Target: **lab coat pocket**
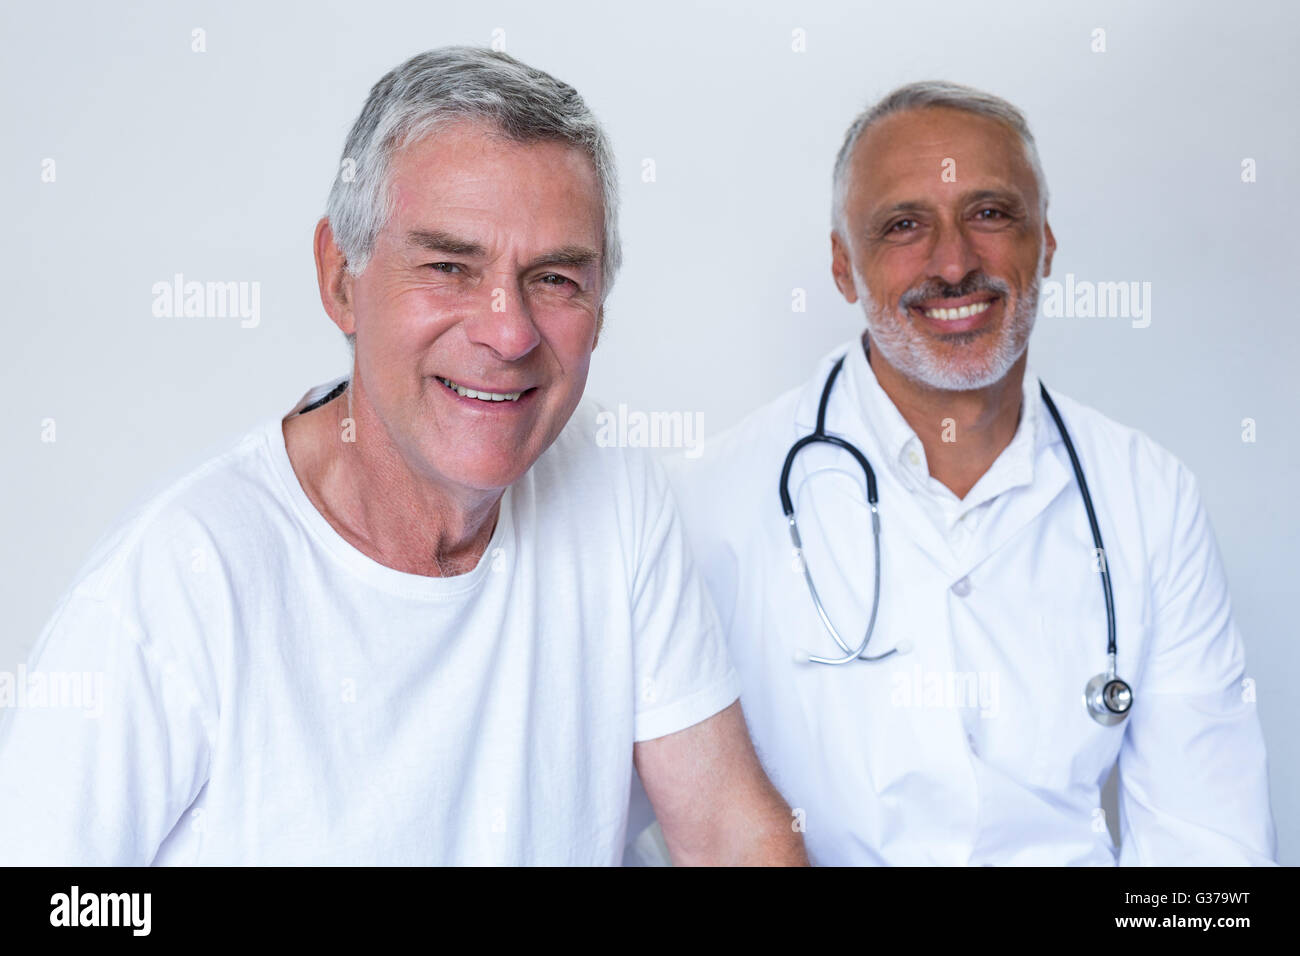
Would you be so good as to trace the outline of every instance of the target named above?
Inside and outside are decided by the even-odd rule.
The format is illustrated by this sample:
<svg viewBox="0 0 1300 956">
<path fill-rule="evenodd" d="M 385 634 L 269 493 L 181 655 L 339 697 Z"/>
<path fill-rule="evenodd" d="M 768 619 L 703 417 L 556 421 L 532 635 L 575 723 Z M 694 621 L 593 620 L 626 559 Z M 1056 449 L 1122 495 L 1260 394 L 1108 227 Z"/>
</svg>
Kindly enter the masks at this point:
<svg viewBox="0 0 1300 956">
<path fill-rule="evenodd" d="M 1034 758 L 1026 778 L 1031 785 L 1058 793 L 1081 789 L 1094 790 L 1103 784 L 1117 758 L 1123 735 L 1124 724 L 1106 728 L 1091 718 L 1083 702 L 1083 689 L 1090 678 L 1105 667 L 1105 635 L 1090 621 L 1081 621 L 1076 626 L 1057 629 L 1057 633 L 1049 635 L 1044 627 L 1044 648 L 1052 649 L 1051 660 L 1043 670 L 1044 684 L 1039 704 Z"/>
</svg>

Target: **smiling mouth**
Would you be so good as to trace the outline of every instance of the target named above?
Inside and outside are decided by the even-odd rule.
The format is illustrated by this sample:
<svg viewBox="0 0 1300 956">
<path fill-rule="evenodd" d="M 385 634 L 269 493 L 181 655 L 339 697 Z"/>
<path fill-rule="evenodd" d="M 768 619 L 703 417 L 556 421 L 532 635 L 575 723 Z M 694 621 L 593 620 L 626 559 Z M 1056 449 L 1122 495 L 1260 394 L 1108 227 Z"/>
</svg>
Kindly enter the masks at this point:
<svg viewBox="0 0 1300 956">
<path fill-rule="evenodd" d="M 922 314 L 928 318 L 940 321 L 956 321 L 976 316 L 988 310 L 997 299 L 990 299 L 984 301 L 973 303 L 954 308 L 944 308 L 918 309 Z"/>
<path fill-rule="evenodd" d="M 439 382 L 462 397 L 475 399 L 486 402 L 518 401 L 522 395 L 531 390 L 527 389 L 516 392 L 495 392 L 469 388 L 442 377 L 435 376 Z"/>
</svg>

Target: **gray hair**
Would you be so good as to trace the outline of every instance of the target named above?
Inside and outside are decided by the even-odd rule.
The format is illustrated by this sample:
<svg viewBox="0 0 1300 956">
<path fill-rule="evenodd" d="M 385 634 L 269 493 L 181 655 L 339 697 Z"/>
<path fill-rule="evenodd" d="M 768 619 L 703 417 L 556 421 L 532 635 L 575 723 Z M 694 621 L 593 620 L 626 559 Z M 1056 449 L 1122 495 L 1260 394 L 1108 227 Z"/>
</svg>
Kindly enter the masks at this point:
<svg viewBox="0 0 1300 956">
<path fill-rule="evenodd" d="M 326 216 L 352 276 L 361 274 L 369 260 L 377 237 L 392 213 L 390 170 L 393 154 L 451 119 L 478 118 L 492 122 L 504 135 L 517 142 L 557 141 L 578 148 L 592 161 L 600 186 L 604 209 L 602 261 L 602 297 L 608 293 L 622 260 L 618 229 L 618 186 L 613 154 L 601 125 L 573 87 L 502 52 L 463 46 L 447 46 L 416 55 L 387 73 L 374 85 L 346 140 L 339 169 L 328 197 Z"/>
<path fill-rule="evenodd" d="M 832 223 L 836 233 L 844 234 L 844 204 L 847 196 L 849 164 L 856 144 L 868 128 L 886 116 L 909 110 L 940 107 L 957 110 L 998 120 L 1016 132 L 1022 141 L 1027 160 L 1035 175 L 1040 201 L 1040 211 L 1047 210 L 1048 190 L 1034 138 L 1022 112 L 1009 102 L 997 96 L 963 85 L 942 81 L 921 81 L 899 87 L 862 112 L 849 127 L 834 165 Z"/>
</svg>

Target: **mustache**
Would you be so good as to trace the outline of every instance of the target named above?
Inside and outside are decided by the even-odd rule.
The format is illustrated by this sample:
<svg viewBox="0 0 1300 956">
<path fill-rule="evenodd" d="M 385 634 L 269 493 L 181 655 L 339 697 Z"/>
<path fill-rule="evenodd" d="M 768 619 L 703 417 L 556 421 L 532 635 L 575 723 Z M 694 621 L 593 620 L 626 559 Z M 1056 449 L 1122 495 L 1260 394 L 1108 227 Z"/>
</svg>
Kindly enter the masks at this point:
<svg viewBox="0 0 1300 956">
<path fill-rule="evenodd" d="M 956 299 L 979 292 L 991 292 L 1005 297 L 1010 294 L 1010 285 L 1004 281 L 990 276 L 982 272 L 968 273 L 958 284 L 949 284 L 940 279 L 932 278 L 909 290 L 900 297 L 899 304 L 900 310 L 905 311 L 927 300 L 940 299 Z"/>
</svg>

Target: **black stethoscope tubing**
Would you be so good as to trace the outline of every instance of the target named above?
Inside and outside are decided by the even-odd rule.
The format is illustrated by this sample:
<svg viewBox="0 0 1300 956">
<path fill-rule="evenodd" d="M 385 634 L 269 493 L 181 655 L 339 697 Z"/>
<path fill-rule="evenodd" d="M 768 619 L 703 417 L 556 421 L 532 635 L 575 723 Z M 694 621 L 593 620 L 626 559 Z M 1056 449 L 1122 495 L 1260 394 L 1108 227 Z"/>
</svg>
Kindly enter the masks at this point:
<svg viewBox="0 0 1300 956">
<path fill-rule="evenodd" d="M 1116 676 L 1117 632 L 1112 583 L 1101 533 L 1093 502 L 1078 454 L 1057 406 L 1040 380 L 1040 394 L 1062 437 L 1084 505 L 1099 567 L 1107 618 L 1107 645 L 1108 671 L 1090 680 L 1085 692 L 1085 704 L 1096 720 L 1105 724 L 1116 723 L 1126 716 L 1132 701 L 1131 688 Z M 874 625 L 879 595 L 879 555 L 878 489 L 874 471 L 865 455 L 853 443 L 825 432 L 825 420 L 831 391 L 844 363 L 845 356 L 841 356 L 834 364 L 828 375 L 819 400 L 815 430 L 794 443 L 787 453 L 781 472 L 779 488 L 780 500 L 797 552 L 802 549 L 789 488 L 789 478 L 795 459 L 800 451 L 815 443 L 829 444 L 848 452 L 862 468 L 866 479 L 867 501 L 871 508 L 877 547 L 877 594 L 873 601 L 872 620 Z M 805 565 L 805 577 L 823 621 L 841 646 L 847 649 L 831 626 Z M 872 631 L 869 626 L 866 640 L 847 660 L 857 658 L 864 649 Z M 879 657 L 861 659 L 878 660 L 890 655 L 886 654 Z"/>
</svg>

